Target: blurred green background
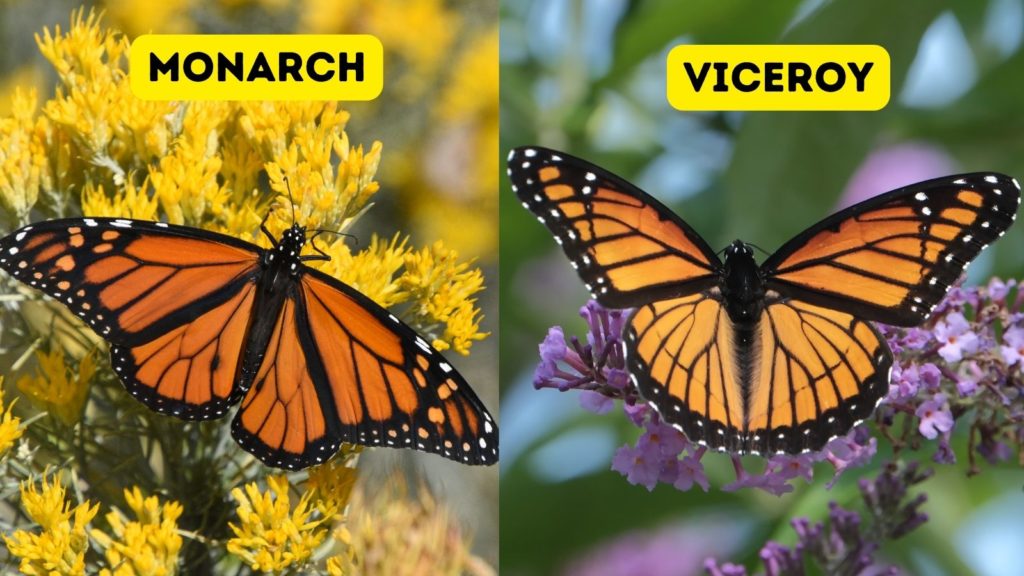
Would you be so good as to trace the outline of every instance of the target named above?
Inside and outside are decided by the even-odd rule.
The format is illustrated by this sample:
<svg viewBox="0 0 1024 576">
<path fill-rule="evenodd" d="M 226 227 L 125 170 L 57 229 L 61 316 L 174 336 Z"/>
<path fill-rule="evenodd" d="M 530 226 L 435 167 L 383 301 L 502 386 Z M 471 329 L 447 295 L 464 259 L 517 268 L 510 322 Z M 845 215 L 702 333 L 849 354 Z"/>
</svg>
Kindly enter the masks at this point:
<svg viewBox="0 0 1024 576">
<path fill-rule="evenodd" d="M 515 146 L 537 144 L 567 151 L 622 175 L 669 204 L 718 250 L 737 237 L 770 251 L 837 208 L 845 191 L 848 201 L 928 178 L 959 172 L 993 170 L 1024 178 L 1024 3 L 1020 0 L 885 1 L 865 0 L 744 2 L 740 0 L 701 2 L 598 0 L 501 0 L 501 154 Z M 800 514 L 823 519 L 829 498 L 847 504 L 857 499 L 856 479 L 873 476 L 886 451 L 883 446 L 871 467 L 852 471 L 830 492 L 823 488 L 831 467 L 820 468 L 815 482 L 779 499 L 747 490 L 731 495 L 716 488 L 734 478 L 728 459 L 715 453 L 705 459 L 713 489 L 683 493 L 662 485 L 650 494 L 609 469 L 613 451 L 640 434 L 618 411 L 600 417 L 581 410 L 574 395 L 532 389 L 538 346 L 550 325 L 565 325 L 566 334 L 583 336 L 584 324 L 576 313 L 589 296 L 548 233 L 518 202 L 503 179 L 500 200 L 502 447 L 501 492 L 501 571 L 506 575 L 578 573 L 579 559 L 608 547 L 623 534 L 671 534 L 676 552 L 669 575 L 697 574 L 708 554 L 753 565 L 766 537 L 793 543 L 789 519 Z M 855 43 L 884 45 L 892 60 L 892 97 L 888 106 L 878 113 L 681 113 L 670 108 L 665 98 L 664 60 L 669 48 L 680 43 Z M 927 483 L 929 523 L 903 540 L 887 544 L 879 555 L 915 574 L 1021 574 L 1024 569 L 1024 472 L 1010 465 L 967 479 L 962 465 L 937 467 L 937 477 Z M 971 267 L 971 279 L 1024 277 L 1024 228 L 1018 225 Z"/>
</svg>

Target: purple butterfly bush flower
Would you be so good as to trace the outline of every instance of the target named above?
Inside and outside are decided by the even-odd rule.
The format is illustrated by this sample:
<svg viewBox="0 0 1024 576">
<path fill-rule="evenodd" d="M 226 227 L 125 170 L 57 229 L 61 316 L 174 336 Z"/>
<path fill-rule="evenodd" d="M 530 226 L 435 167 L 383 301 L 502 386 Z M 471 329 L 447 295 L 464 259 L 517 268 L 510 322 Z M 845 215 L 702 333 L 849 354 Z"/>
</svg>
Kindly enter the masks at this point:
<svg viewBox="0 0 1024 576">
<path fill-rule="evenodd" d="M 728 491 L 753 487 L 779 496 L 793 490 L 799 481 L 812 482 L 815 463 L 827 462 L 833 467 L 829 487 L 845 472 L 870 464 L 881 442 L 889 443 L 896 456 L 929 450 L 934 461 L 942 463 L 956 462 L 951 443 L 965 437 L 972 472 L 978 471 L 975 451 L 987 462 L 1002 462 L 1019 453 L 1024 439 L 1024 385 L 1021 372 L 1024 355 L 1024 302 L 1017 281 L 992 279 L 986 287 L 953 287 L 925 324 L 912 328 L 878 326 L 896 355 L 889 394 L 869 422 L 854 428 L 845 436 L 833 439 L 819 452 L 796 455 L 771 455 L 765 458 L 730 456 L 737 477 L 720 487 Z M 660 483 L 684 490 L 710 487 L 703 463 L 709 452 L 667 423 L 642 398 L 628 376 L 621 337 L 630 310 L 608 310 L 591 300 L 580 311 L 588 326 L 586 338 L 566 337 L 560 327 L 552 328 L 540 346 L 541 361 L 535 374 L 535 387 L 580 392 L 580 404 L 592 413 L 607 414 L 618 404 L 630 422 L 642 430 L 638 440 L 617 450 L 612 467 L 631 483 L 652 490 Z M 959 428 L 970 428 L 967 434 L 953 436 Z"/>
<path fill-rule="evenodd" d="M 940 345 L 938 353 L 946 362 L 959 362 L 966 354 L 970 354 L 976 351 L 978 347 L 978 336 L 970 330 L 970 324 L 961 313 L 955 312 L 950 314 L 944 319 L 937 322 L 933 332 Z"/>
<path fill-rule="evenodd" d="M 948 432 L 952 429 L 954 422 L 948 403 L 944 394 L 940 393 L 919 405 L 916 410 L 916 414 L 919 419 L 918 427 L 921 435 L 929 439 L 935 439 L 939 434 Z"/>
<path fill-rule="evenodd" d="M 904 464 L 889 463 L 874 480 L 861 480 L 859 485 L 864 512 L 857 512 L 830 501 L 828 517 L 824 522 L 813 522 L 807 518 L 799 517 L 790 521 L 798 541 L 791 547 L 770 540 L 761 548 L 759 555 L 765 576 L 803 576 L 810 565 L 816 567 L 815 573 L 860 575 L 865 574 L 899 574 L 897 569 L 879 564 L 874 555 L 883 540 L 900 538 L 926 522 L 928 517 L 919 510 L 927 499 L 923 493 L 913 497 L 909 494 L 910 488 L 931 476 L 931 471 L 921 471 L 916 463 Z M 729 563 L 719 564 L 715 558 L 705 560 L 705 572 L 712 576 L 747 576 L 747 568 Z"/>
</svg>

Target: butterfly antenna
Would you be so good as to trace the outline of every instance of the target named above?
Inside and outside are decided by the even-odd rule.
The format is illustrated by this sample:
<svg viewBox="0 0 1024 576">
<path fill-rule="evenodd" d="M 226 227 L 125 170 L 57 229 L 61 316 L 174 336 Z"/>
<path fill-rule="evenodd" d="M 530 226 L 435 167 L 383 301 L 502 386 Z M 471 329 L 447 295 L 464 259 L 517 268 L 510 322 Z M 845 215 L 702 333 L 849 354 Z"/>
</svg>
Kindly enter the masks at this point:
<svg viewBox="0 0 1024 576">
<path fill-rule="evenodd" d="M 316 239 L 319 235 L 324 233 L 347 237 L 352 239 L 354 243 L 358 246 L 358 238 L 353 235 L 337 231 L 322 229 L 318 229 L 316 230 L 312 230 L 312 235 L 309 239 L 309 242 L 312 247 L 318 254 L 318 256 L 303 257 L 302 260 L 330 260 L 330 256 L 328 255 L 315 243 Z"/>
<path fill-rule="evenodd" d="M 269 239 L 272 245 L 276 248 L 278 245 L 276 238 L 271 234 L 269 230 L 266 226 L 266 223 L 270 215 L 269 209 L 261 221 L 259 228 L 262 233 Z"/>
<path fill-rule="evenodd" d="M 296 215 L 295 204 L 290 185 L 290 184 L 288 179 L 286 175 L 283 179 L 286 186 L 286 191 L 287 191 L 291 208 L 292 218 L 292 224 L 294 225 L 296 222 Z"/>
<path fill-rule="evenodd" d="M 771 254 L 762 248 L 755 244 L 747 242 L 746 244 L 756 249 L 761 252 L 764 256 L 768 257 L 772 255 Z"/>
</svg>

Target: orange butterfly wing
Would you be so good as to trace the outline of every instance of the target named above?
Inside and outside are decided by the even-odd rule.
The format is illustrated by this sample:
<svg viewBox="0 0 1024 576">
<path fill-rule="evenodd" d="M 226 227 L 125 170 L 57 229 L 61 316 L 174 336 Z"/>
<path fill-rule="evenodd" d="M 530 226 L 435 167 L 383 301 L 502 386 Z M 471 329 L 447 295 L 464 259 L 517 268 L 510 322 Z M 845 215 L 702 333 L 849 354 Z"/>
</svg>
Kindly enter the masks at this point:
<svg viewBox="0 0 1024 576">
<path fill-rule="evenodd" d="M 300 282 L 301 288 L 281 313 L 291 315 L 278 345 L 276 335 L 268 352 L 255 380 L 232 427 L 238 442 L 267 462 L 289 468 L 305 466 L 333 453 L 339 442 L 401 447 L 436 453 L 466 464 L 490 464 L 498 460 L 498 431 L 493 419 L 459 373 L 418 334 L 380 306 L 344 284 L 315 270 L 306 270 Z M 306 417 L 315 403 L 323 412 L 322 419 Z M 290 422 L 302 419 L 306 424 L 302 431 L 291 429 Z M 294 374 L 290 379 L 274 375 L 283 372 Z"/>
<path fill-rule="evenodd" d="M 329 276 L 311 270 L 304 276 L 302 284 L 313 344 L 322 358 L 334 402 L 324 408 L 340 421 L 346 436 L 361 443 L 410 448 L 437 453 L 454 460 L 470 464 L 490 464 L 498 460 L 498 431 L 493 419 L 461 375 L 417 333 L 367 297 Z"/>
<path fill-rule="evenodd" d="M 936 179 L 886 193 L 844 210 L 818 223 L 783 246 L 761 266 L 768 280 L 766 287 L 785 295 L 848 312 L 866 320 L 904 326 L 919 325 L 961 276 L 964 268 L 990 243 L 1002 235 L 1014 220 L 1020 201 L 1020 187 L 1014 179 L 1000 174 L 977 173 Z"/>
<path fill-rule="evenodd" d="M 680 428 L 692 441 L 736 453 L 794 453 L 821 449 L 829 439 L 844 433 L 870 413 L 887 392 L 892 356 L 883 339 L 871 325 L 848 314 L 795 301 L 769 303 L 762 313 L 746 362 L 740 360 L 736 340 L 737 330 L 714 292 L 654 303 L 636 309 L 625 331 L 628 365 L 640 392 L 661 414 L 664 420 Z"/>
<path fill-rule="evenodd" d="M 257 267 L 257 253 L 242 242 L 209 233 L 157 223 L 118 219 L 86 218 L 49 221 L 26 227 L 0 241 L 0 264 L 17 278 L 66 305 L 111 344 L 112 366 L 130 393 L 156 411 L 188 419 L 210 419 L 223 414 L 241 395 L 235 385 L 253 307 L 252 277 Z"/>
<path fill-rule="evenodd" d="M 714 284 L 720 261 L 703 239 L 675 214 L 655 199 L 626 181 L 588 162 L 563 153 L 538 147 L 512 149 L 507 160 L 513 189 L 524 206 L 548 227 L 595 298 L 603 305 L 618 308 L 632 307 L 641 303 L 689 294 Z"/>
</svg>

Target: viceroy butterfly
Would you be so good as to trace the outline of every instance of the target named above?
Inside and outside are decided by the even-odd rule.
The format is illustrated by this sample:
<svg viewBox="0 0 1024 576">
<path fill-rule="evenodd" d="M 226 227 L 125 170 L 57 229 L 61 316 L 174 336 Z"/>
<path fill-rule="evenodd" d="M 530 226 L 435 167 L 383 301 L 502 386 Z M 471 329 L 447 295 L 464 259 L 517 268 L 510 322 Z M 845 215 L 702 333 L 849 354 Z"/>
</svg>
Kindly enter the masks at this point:
<svg viewBox="0 0 1024 576">
<path fill-rule="evenodd" d="M 301 256 L 307 240 L 305 228 L 294 223 L 278 240 L 260 226 L 274 246 L 268 250 L 226 235 L 158 222 L 107 218 L 71 218 L 30 224 L 0 240 L 0 266 L 24 283 L 42 291 L 68 307 L 109 343 L 112 367 L 130 393 L 153 410 L 188 420 L 216 419 L 241 400 L 231 428 L 235 441 L 269 466 L 300 469 L 330 459 L 342 442 L 423 450 L 466 464 L 492 464 L 498 460 L 498 426 L 460 374 L 412 328 L 353 288 L 303 263 L 324 256 Z"/>
<path fill-rule="evenodd" d="M 608 308 L 634 308 L 623 335 L 627 365 L 642 397 L 667 421 L 697 443 L 735 453 L 795 453 L 815 451 L 869 416 L 888 391 L 893 354 L 871 321 L 908 327 L 922 324 L 973 259 L 1013 223 L 1021 199 L 1017 180 L 996 173 L 978 173 L 938 178 L 885 193 L 838 212 L 802 232 L 758 266 L 750 245 L 737 239 L 724 250 L 724 262 L 690 226 L 654 198 L 623 179 L 579 158 L 537 146 L 511 150 L 507 166 L 513 189 L 525 207 L 547 226 L 596 300 Z"/>
</svg>

